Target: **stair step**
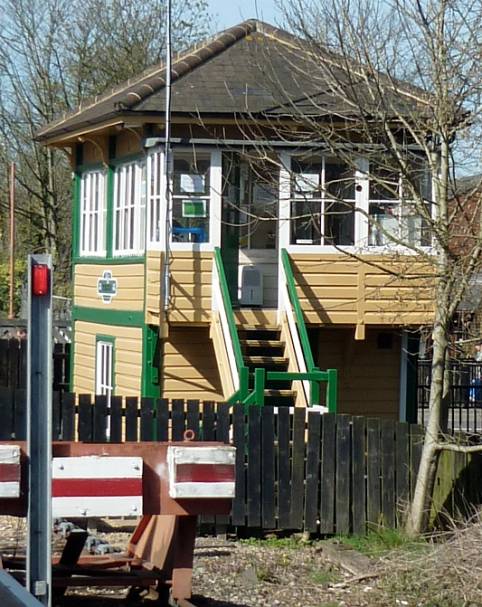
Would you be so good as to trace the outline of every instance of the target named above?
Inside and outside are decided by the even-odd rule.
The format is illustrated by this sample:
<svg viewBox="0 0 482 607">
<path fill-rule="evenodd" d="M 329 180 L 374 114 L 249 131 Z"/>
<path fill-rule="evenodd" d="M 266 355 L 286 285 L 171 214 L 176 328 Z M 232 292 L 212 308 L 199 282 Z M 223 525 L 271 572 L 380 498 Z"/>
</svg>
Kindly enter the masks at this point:
<svg viewBox="0 0 482 607">
<path fill-rule="evenodd" d="M 266 389 L 265 388 L 264 393 L 266 397 L 283 397 L 285 398 L 290 397 L 295 398 L 297 394 L 298 393 L 294 390 L 284 389 Z"/>
<path fill-rule="evenodd" d="M 288 359 L 284 357 L 280 356 L 264 356 L 248 355 L 244 357 L 245 362 L 251 365 L 271 365 L 273 366 L 288 365 Z"/>
<path fill-rule="evenodd" d="M 285 346 L 284 342 L 279 340 L 251 339 L 241 339 L 241 345 L 248 347 L 252 347 L 275 348 L 280 348 Z"/>
</svg>

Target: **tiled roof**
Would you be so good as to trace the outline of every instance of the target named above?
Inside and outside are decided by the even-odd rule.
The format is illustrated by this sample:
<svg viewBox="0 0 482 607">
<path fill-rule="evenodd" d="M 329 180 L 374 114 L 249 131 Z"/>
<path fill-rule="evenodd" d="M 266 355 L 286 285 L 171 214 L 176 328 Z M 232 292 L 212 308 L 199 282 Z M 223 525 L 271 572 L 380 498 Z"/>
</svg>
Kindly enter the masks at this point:
<svg viewBox="0 0 482 607">
<path fill-rule="evenodd" d="M 236 115 L 243 114 L 289 116 L 300 113 L 319 116 L 340 112 L 350 112 L 350 103 L 340 105 L 339 97 L 331 93 L 321 76 L 316 76 L 316 63 L 320 56 L 313 54 L 308 44 L 286 32 L 256 20 L 249 20 L 228 29 L 199 45 L 179 54 L 172 62 L 172 112 L 176 114 L 209 115 Z M 115 89 L 84 104 L 75 111 L 47 125 L 37 133 L 37 140 L 48 141 L 108 120 L 136 115 L 164 114 L 165 65 L 161 63 Z M 341 78 L 345 72 L 336 63 L 335 56 L 323 51 L 326 61 L 334 60 L 332 68 Z M 360 83 L 359 94 L 363 95 L 364 84 Z M 351 72 L 351 79 L 358 77 Z"/>
</svg>

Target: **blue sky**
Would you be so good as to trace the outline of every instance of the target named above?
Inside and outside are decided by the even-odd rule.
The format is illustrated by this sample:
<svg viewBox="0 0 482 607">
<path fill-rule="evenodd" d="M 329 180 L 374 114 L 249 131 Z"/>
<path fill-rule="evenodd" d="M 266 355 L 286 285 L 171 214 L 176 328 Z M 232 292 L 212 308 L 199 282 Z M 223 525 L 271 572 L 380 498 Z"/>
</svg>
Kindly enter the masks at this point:
<svg viewBox="0 0 482 607">
<path fill-rule="evenodd" d="M 274 25 L 280 20 L 280 13 L 276 6 L 277 0 L 208 0 L 209 8 L 214 17 L 217 26 L 215 29 L 223 29 L 229 27 L 249 18 L 258 18 Z"/>
</svg>

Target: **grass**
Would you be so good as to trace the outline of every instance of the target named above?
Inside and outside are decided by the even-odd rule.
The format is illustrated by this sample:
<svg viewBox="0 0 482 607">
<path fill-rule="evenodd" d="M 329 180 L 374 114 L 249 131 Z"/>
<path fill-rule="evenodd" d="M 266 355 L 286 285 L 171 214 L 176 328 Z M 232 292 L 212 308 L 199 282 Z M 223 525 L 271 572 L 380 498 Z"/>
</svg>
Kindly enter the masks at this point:
<svg viewBox="0 0 482 607">
<path fill-rule="evenodd" d="M 282 549 L 300 549 L 298 548 L 303 547 L 307 544 L 291 537 L 280 538 L 276 537 L 268 537 L 266 538 L 249 538 L 240 540 L 241 544 L 257 547 L 279 548 Z"/>
<path fill-rule="evenodd" d="M 428 545 L 426 541 L 422 539 L 411 539 L 401 530 L 381 527 L 370 531 L 367 535 L 359 536 L 339 536 L 338 539 L 342 544 L 370 557 L 377 558 L 394 551 L 398 551 L 416 553 L 421 553 L 427 549 Z"/>
</svg>

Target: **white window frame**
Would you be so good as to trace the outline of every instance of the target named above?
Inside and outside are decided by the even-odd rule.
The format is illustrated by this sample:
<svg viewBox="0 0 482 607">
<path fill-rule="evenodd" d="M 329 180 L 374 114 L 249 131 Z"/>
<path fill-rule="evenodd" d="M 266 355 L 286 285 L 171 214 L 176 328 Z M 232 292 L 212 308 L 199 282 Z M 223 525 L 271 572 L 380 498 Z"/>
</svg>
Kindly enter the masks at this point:
<svg viewBox="0 0 482 607">
<path fill-rule="evenodd" d="M 80 195 L 79 256 L 105 257 L 106 253 L 106 180 L 105 170 L 88 170 L 82 173 L 80 177 Z"/>
<path fill-rule="evenodd" d="M 95 393 L 98 395 L 107 395 L 107 404 L 110 405 L 111 399 L 114 392 L 114 343 L 101 338 L 96 341 L 96 371 L 95 382 L 96 380 Z"/>
<path fill-rule="evenodd" d="M 222 182 L 222 155 L 221 150 L 217 149 L 203 147 L 199 147 L 197 151 L 203 153 L 210 155 L 210 183 L 209 194 L 205 196 L 196 196 L 196 198 L 201 198 L 209 200 L 209 235 L 208 242 L 201 243 L 179 242 L 170 242 L 169 246 L 171 250 L 188 251 L 198 250 L 201 251 L 213 251 L 215 246 L 220 246 L 221 242 L 221 224 L 222 218 L 221 214 Z M 192 151 L 192 148 L 177 147 L 172 151 L 173 157 L 178 152 L 183 152 Z M 170 208 L 170 224 L 172 227 L 172 214 L 173 206 L 171 203 Z M 161 219 L 165 216 L 165 211 L 166 205 L 162 205 L 164 209 L 164 213 L 161 213 Z M 172 196 L 173 184 L 171 179 L 170 190 Z M 161 236 L 161 242 L 166 239 Z M 163 193 L 163 200 L 165 200 L 165 193 Z M 182 198 L 182 196 L 176 196 L 176 198 Z"/>
<path fill-rule="evenodd" d="M 135 161 L 117 166 L 114 175 L 114 184 L 113 219 L 114 223 L 113 244 L 113 256 L 127 256 L 142 255 L 145 249 L 146 229 L 146 170 L 145 163 Z"/>
<path fill-rule="evenodd" d="M 165 199 L 164 153 L 163 149 L 153 149 L 147 157 L 147 248 L 151 250 L 158 250 L 162 249 L 162 245 L 165 238 L 165 223 L 162 218 L 165 217 L 163 206 Z"/>
</svg>

